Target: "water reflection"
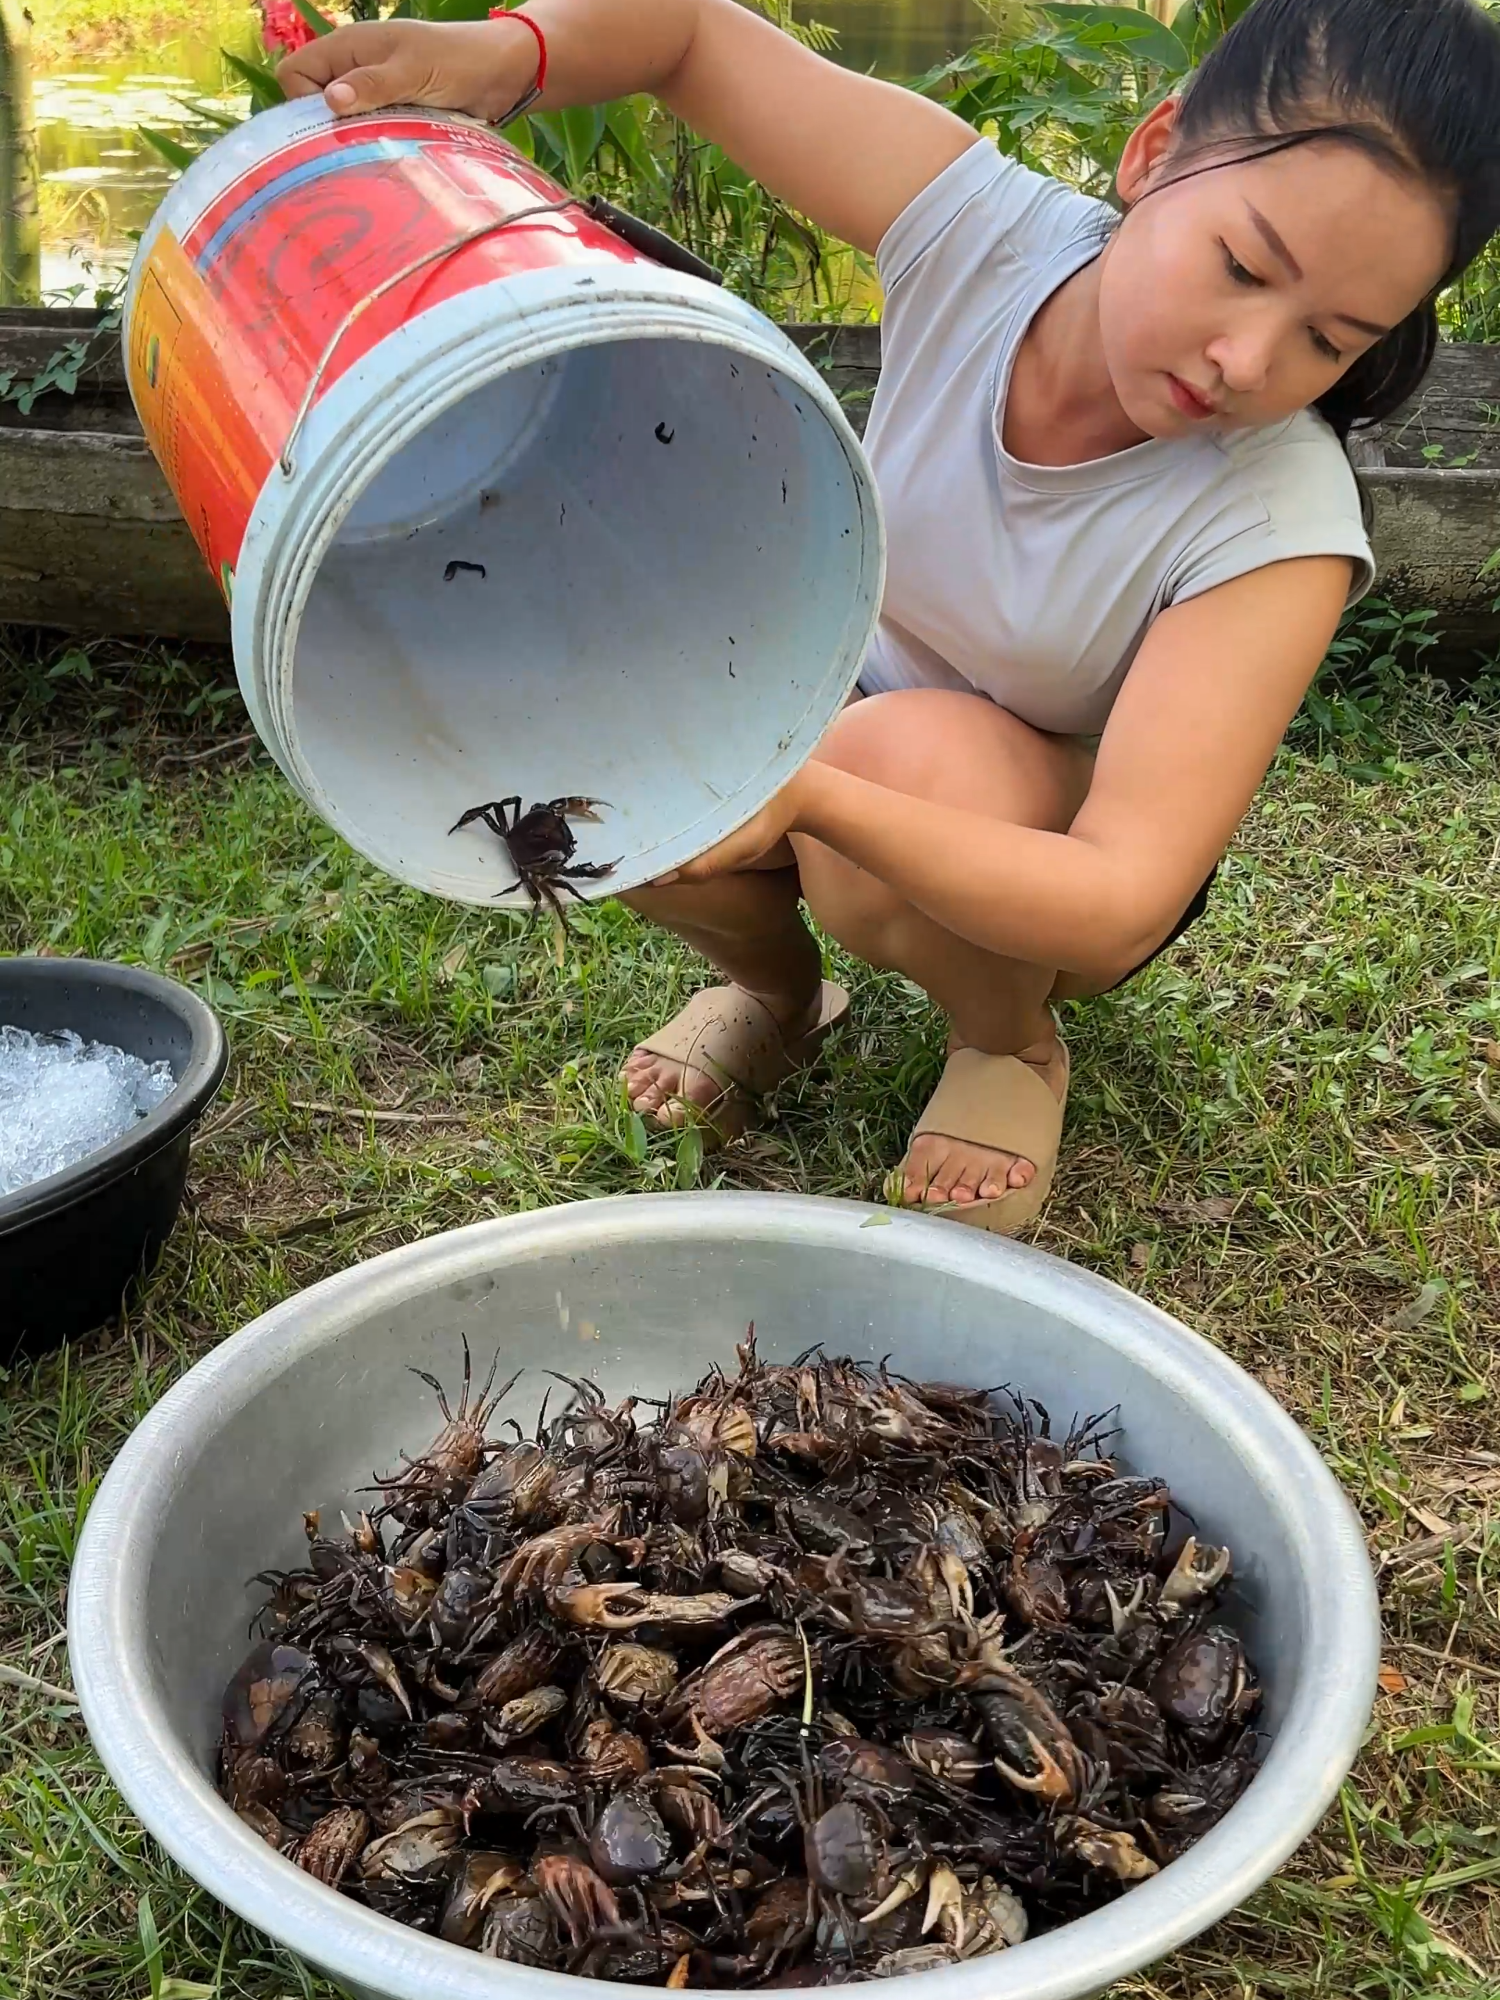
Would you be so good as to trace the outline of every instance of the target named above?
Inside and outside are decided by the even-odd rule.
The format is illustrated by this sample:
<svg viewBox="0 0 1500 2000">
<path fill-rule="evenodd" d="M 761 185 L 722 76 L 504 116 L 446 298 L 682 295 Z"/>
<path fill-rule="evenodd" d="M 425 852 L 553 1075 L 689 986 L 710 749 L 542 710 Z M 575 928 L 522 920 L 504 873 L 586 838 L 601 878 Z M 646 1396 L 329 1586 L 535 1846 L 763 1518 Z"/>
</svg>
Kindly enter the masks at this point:
<svg viewBox="0 0 1500 2000">
<path fill-rule="evenodd" d="M 974 0 L 800 0 L 796 10 L 799 18 L 820 20 L 838 32 L 839 44 L 833 55 L 848 66 L 898 80 L 918 75 L 983 36 L 989 24 Z"/>
<path fill-rule="evenodd" d="M 157 44 L 117 60 L 39 65 L 35 105 L 41 183 L 43 295 L 55 304 L 83 299 L 128 265 L 136 239 L 173 176 L 165 161 L 139 135 L 143 125 L 183 140 L 203 130 L 192 106 L 207 97 L 238 105 L 234 93 L 225 94 L 221 46 L 247 55 L 254 45 L 253 15 L 234 6 L 210 2 Z M 839 33 L 835 58 L 851 67 L 898 79 L 919 74 L 986 32 L 986 20 L 974 0 L 797 0 L 798 17 L 822 21 Z"/>
<path fill-rule="evenodd" d="M 35 109 L 41 182 L 43 295 L 55 304 L 84 299 L 129 263 L 136 235 L 149 219 L 173 174 L 166 161 L 139 136 L 142 125 L 198 144 L 202 126 L 194 105 L 225 92 L 221 47 L 246 55 L 254 47 L 253 16 L 239 8 L 219 10 L 203 7 L 196 22 L 127 57 L 44 69 L 35 84 Z"/>
</svg>

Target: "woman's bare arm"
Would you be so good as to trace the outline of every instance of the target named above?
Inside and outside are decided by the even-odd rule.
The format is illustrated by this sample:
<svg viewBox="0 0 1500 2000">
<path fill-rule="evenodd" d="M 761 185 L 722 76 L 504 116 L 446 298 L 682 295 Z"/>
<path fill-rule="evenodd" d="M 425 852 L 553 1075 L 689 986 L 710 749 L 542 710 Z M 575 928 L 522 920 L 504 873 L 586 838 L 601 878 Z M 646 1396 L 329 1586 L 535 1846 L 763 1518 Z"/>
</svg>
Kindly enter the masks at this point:
<svg viewBox="0 0 1500 2000">
<path fill-rule="evenodd" d="M 851 72 L 813 53 L 734 0 L 532 0 L 524 9 L 546 36 L 550 61 L 541 109 L 557 109 L 649 91 L 780 199 L 836 236 L 869 253 L 911 199 L 976 140 L 972 128 L 935 104 L 905 89 Z M 390 21 L 351 24 L 313 41 L 283 62 L 278 73 L 290 96 L 309 95 L 333 85 L 327 100 L 340 114 L 414 102 L 499 118 L 531 84 L 537 66 L 537 44 L 526 30 L 504 20 L 473 23 Z"/>
<path fill-rule="evenodd" d="M 1108 985 L 1138 964 L 1165 938 L 1231 839 L 1326 651 L 1347 592 L 1350 564 L 1337 556 L 1278 562 L 1163 613 L 1152 626 L 1125 681 L 1102 739 L 1088 796 L 1066 834 L 1041 831 L 909 796 L 814 759 L 760 817 L 672 878 L 689 883 L 743 866 L 787 831 L 810 835 L 879 879 L 946 928 L 997 954 L 1074 973 L 1096 986 Z"/>
</svg>

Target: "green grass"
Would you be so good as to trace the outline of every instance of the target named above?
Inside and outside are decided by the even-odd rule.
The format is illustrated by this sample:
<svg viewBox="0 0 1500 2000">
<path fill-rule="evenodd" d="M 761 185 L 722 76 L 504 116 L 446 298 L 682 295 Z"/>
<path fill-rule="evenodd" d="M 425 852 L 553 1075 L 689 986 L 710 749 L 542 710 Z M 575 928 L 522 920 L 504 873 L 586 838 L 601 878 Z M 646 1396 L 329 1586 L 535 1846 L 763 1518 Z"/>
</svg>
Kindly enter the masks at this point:
<svg viewBox="0 0 1500 2000">
<path fill-rule="evenodd" d="M 1500 1374 L 1500 1130 L 1476 1086 L 1500 1104 L 1500 706 L 1493 686 L 1461 701 L 1431 683 L 1389 677 L 1302 720 L 1245 824 L 1206 919 L 1139 981 L 1071 1013 L 1075 1079 L 1064 1165 L 1039 1240 L 1178 1312 L 1253 1371 L 1312 1432 L 1365 1518 L 1385 1597 L 1388 1684 L 1344 1800 L 1281 1877 L 1224 1925 L 1117 1992 L 1134 2000 L 1260 2000 L 1260 1996 L 1492 1996 L 1500 1992 Z M 63 1684 L 66 1568 L 90 1494 L 131 1425 L 187 1366 L 256 1313 L 357 1256 L 498 1212 L 626 1190 L 709 1183 L 870 1196 L 938 1069 L 941 1027 L 911 987 L 848 964 L 855 1016 L 824 1073 L 783 1091 L 771 1128 L 713 1165 L 623 1111 L 612 1079 L 623 1049 L 695 985 L 701 968 L 619 907 L 587 911 L 561 969 L 543 932 L 424 900 L 378 877 L 305 812 L 241 736 L 247 725 L 212 663 L 96 647 L 62 654 L 15 639 L 0 672 L 0 949 L 103 953 L 174 969 L 216 1003 L 234 1040 L 231 1076 L 195 1153 L 188 1208 L 155 1279 L 125 1322 L 0 1384 L 0 1663 Z M 145 1841 L 99 1771 L 73 1709 L 49 1696 L 0 1685 L 0 1995 L 6 2000 L 317 1996 L 333 1991 L 205 1899 Z M 334 1101 L 461 1114 L 430 1126 L 331 1117 L 298 1107 Z"/>
</svg>

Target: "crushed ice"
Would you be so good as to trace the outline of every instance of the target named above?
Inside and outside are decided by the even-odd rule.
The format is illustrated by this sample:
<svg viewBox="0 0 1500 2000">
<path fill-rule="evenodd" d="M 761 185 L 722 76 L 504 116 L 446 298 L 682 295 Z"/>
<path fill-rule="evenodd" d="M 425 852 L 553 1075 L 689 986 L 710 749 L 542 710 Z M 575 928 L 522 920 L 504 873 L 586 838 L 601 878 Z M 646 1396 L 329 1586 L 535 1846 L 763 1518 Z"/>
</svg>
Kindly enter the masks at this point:
<svg viewBox="0 0 1500 2000">
<path fill-rule="evenodd" d="M 70 1166 L 122 1136 L 166 1098 L 175 1082 L 168 1063 L 148 1064 L 112 1045 L 85 1041 L 70 1029 L 42 1035 L 0 1024 L 0 1198 Z"/>
</svg>

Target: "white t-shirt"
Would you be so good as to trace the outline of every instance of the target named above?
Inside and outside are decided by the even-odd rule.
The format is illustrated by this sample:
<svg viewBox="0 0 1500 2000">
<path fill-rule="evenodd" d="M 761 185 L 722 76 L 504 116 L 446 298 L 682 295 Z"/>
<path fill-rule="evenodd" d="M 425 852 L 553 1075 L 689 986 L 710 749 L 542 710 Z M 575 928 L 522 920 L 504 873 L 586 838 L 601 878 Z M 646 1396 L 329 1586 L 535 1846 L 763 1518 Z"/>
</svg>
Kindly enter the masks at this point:
<svg viewBox="0 0 1500 2000">
<path fill-rule="evenodd" d="M 867 693 L 920 685 L 981 691 L 1039 729 L 1072 734 L 1099 733 L 1151 620 L 1165 607 L 1283 558 L 1335 553 L 1355 560 L 1351 603 L 1369 588 L 1375 573 L 1353 473 L 1332 429 L 1311 410 L 1269 427 L 1155 439 L 1083 465 L 1037 466 L 1014 459 L 1001 444 L 1002 417 L 1014 354 L 1040 305 L 1102 249 L 1110 212 L 1105 205 L 1030 171 L 981 140 L 929 184 L 889 228 L 876 253 L 885 294 L 881 373 L 865 440 L 886 510 L 889 556 L 881 619 L 860 677 Z"/>
</svg>

